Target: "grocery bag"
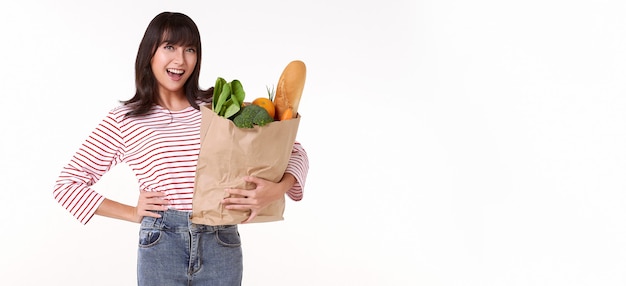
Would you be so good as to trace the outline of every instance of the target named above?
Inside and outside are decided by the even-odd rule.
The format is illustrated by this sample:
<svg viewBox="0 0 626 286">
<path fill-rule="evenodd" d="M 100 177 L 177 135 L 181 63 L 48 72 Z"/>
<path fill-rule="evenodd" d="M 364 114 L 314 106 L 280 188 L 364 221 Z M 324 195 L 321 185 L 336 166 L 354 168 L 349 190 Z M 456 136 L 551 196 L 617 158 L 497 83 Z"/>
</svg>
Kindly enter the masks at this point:
<svg viewBox="0 0 626 286">
<path fill-rule="evenodd" d="M 244 176 L 254 176 L 274 182 L 280 181 L 287 167 L 293 148 L 301 116 L 288 120 L 272 122 L 263 126 L 255 126 L 251 128 L 239 128 L 230 120 L 218 115 L 212 110 L 210 105 L 201 106 L 202 117 L 200 135 L 201 145 L 198 159 L 192 205 L 192 222 L 197 224 L 212 225 L 228 225 L 239 224 L 249 218 L 250 211 L 234 210 L 229 210 L 221 203 L 222 199 L 231 196 L 224 190 L 228 188 L 255 189 L 254 184 L 243 181 Z M 285 208 L 285 200 L 284 196 L 279 200 L 274 202 L 260 211 L 251 223 L 269 222 L 282 220 Z"/>
</svg>

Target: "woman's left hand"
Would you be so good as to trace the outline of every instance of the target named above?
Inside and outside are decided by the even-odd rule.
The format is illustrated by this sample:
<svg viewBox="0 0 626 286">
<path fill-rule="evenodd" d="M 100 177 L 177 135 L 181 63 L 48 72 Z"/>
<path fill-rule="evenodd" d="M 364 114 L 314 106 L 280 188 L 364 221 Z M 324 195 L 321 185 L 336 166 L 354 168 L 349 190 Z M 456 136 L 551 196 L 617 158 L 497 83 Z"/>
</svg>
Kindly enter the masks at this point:
<svg viewBox="0 0 626 286">
<path fill-rule="evenodd" d="M 256 187 L 250 190 L 240 189 L 225 189 L 231 196 L 235 195 L 236 196 L 223 199 L 222 202 L 226 207 L 226 209 L 247 211 L 248 210 L 251 212 L 249 218 L 241 223 L 246 223 L 252 221 L 260 212 L 264 208 L 283 197 L 288 190 L 293 184 L 294 178 L 289 174 L 285 174 L 291 177 L 288 181 L 284 176 L 282 182 L 277 183 L 252 176 L 249 176 L 242 178 L 247 182 L 253 183 Z"/>
</svg>

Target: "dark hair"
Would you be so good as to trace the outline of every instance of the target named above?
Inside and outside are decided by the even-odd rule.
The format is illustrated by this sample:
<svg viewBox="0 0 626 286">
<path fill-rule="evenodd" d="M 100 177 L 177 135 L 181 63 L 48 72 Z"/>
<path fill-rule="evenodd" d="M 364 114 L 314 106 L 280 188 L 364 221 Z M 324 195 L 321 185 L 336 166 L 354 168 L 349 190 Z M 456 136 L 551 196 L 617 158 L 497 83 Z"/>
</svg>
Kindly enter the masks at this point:
<svg viewBox="0 0 626 286">
<path fill-rule="evenodd" d="M 197 102 L 199 100 L 206 102 L 211 102 L 213 87 L 206 90 L 201 90 L 199 86 L 199 77 L 202 52 L 200 34 L 196 25 L 192 19 L 185 14 L 174 12 L 162 12 L 153 19 L 148 26 L 138 48 L 135 65 L 135 81 L 136 91 L 134 96 L 130 99 L 125 101 L 120 101 L 125 105 L 129 105 L 131 109 L 126 116 L 144 115 L 157 103 L 158 97 L 158 84 L 151 68 L 151 60 L 160 44 L 165 42 L 196 47 L 197 61 L 194 69 L 184 86 L 186 97 L 189 102 L 194 108 L 199 109 Z"/>
</svg>

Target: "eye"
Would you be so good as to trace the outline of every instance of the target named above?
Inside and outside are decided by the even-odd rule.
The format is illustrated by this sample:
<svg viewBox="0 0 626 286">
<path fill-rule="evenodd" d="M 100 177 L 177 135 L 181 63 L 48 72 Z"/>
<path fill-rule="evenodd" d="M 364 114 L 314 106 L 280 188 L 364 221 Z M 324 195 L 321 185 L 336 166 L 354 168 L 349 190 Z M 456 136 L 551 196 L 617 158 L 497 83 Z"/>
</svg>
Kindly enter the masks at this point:
<svg viewBox="0 0 626 286">
<path fill-rule="evenodd" d="M 166 50 L 173 50 L 175 49 L 174 46 L 166 44 L 165 44 L 163 48 Z"/>
<path fill-rule="evenodd" d="M 191 53 L 195 53 L 196 51 L 196 49 L 194 48 L 188 48 L 187 47 L 186 52 Z"/>
</svg>

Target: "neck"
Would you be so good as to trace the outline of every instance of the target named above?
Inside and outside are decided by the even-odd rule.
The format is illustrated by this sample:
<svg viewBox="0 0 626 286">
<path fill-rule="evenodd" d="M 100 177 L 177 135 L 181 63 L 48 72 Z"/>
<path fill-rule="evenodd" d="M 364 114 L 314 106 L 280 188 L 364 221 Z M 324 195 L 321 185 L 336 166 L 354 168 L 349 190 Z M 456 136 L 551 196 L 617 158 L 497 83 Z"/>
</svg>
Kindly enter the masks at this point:
<svg viewBox="0 0 626 286">
<path fill-rule="evenodd" d="M 176 95 L 172 94 L 163 95 L 165 94 L 160 94 L 158 101 L 158 104 L 164 108 L 172 111 L 176 111 L 184 109 L 190 106 L 190 104 L 185 96 L 180 94 Z"/>
</svg>

